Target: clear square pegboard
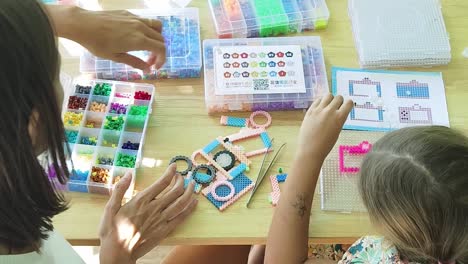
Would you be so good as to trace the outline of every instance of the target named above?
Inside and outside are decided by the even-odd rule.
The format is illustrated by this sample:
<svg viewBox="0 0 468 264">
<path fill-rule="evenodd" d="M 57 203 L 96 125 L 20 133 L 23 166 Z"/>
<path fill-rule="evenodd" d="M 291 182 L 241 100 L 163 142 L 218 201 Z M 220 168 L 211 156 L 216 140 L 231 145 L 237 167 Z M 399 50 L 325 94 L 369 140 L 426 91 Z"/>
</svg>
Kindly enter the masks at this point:
<svg viewBox="0 0 468 264">
<path fill-rule="evenodd" d="M 142 150 L 154 98 L 155 89 L 153 85 L 100 80 L 75 80 L 71 81 L 62 73 L 61 80 L 66 92 L 65 101 L 63 107 L 63 119 L 66 135 L 66 143 L 70 148 L 70 159 L 67 164 L 71 173 L 69 182 L 60 188 L 69 191 L 90 193 L 109 194 L 116 183 L 128 172 L 132 173 L 134 180 L 136 171 L 142 159 Z M 134 181 L 125 196 L 130 198 L 134 189 Z M 49 177 L 58 186 L 58 182 L 53 173 L 49 173 Z"/>
<path fill-rule="evenodd" d="M 219 38 L 244 38 L 265 37 L 296 33 L 303 31 L 323 29 L 327 27 L 330 14 L 327 6 L 324 0 L 208 0 L 217 34 Z"/>
<path fill-rule="evenodd" d="M 338 141 L 327 157 L 322 167 L 320 178 L 321 209 L 327 211 L 333 211 L 349 213 L 350 212 L 365 212 L 366 209 L 361 200 L 358 188 L 359 171 L 361 163 L 364 157 L 371 149 L 373 144 L 386 134 L 383 132 L 370 132 L 343 130 L 340 134 Z"/>
<path fill-rule="evenodd" d="M 280 37 L 276 38 L 224 39 L 205 40 L 203 43 L 204 57 L 205 104 L 209 113 L 236 111 L 252 111 L 263 110 L 267 111 L 307 109 L 314 99 L 329 92 L 327 77 L 320 37 Z M 220 56 L 219 52 L 223 50 L 231 51 L 228 57 Z M 226 63 L 218 61 L 226 58 Z M 219 80 L 223 77 L 227 80 Z"/>
<path fill-rule="evenodd" d="M 200 25 L 199 27 L 199 13 L 197 8 L 183 8 L 179 9 L 172 9 L 165 12 L 151 9 L 128 10 L 141 17 L 157 19 L 163 22 L 163 30 L 162 34 L 165 40 L 166 50 L 166 62 L 160 70 L 152 69 L 151 73 L 144 73 L 140 70 L 136 69 L 124 64 L 100 58 L 95 56 L 88 51 L 84 51 L 80 58 L 80 71 L 83 73 L 95 73 L 97 78 L 102 79 L 124 81 L 129 81 L 145 79 L 186 78 L 196 78 L 200 77 L 202 63 L 201 58 Z M 134 51 L 129 53 L 145 61 L 150 57 L 150 52 L 146 51 Z"/>
<path fill-rule="evenodd" d="M 352 28 L 361 66 L 367 68 L 411 66 L 430 66 L 450 63 L 451 58 L 451 51 L 448 34 L 445 25 L 439 0 L 398 0 L 394 1 L 376 0 L 349 0 L 349 14 L 352 24 Z"/>
</svg>

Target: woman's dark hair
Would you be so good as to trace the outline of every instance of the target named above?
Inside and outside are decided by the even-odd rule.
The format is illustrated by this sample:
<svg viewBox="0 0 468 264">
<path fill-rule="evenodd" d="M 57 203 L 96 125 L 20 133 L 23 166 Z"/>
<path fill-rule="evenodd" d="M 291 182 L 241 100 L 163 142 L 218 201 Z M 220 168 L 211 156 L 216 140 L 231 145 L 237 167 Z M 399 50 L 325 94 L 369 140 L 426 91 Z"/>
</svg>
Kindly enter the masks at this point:
<svg viewBox="0 0 468 264">
<path fill-rule="evenodd" d="M 59 181 L 63 184 L 68 179 L 69 173 L 65 166 L 61 170 L 59 164 L 65 165 L 66 158 L 64 148 L 64 131 L 56 89 L 60 64 L 54 31 L 43 6 L 35 0 L 0 0 L 0 49 L 3 53 L 0 58 L 0 125 L 1 132 L 0 141 L 0 243 L 15 251 L 31 247 L 37 251 L 41 248 L 41 239 L 47 239 L 49 231 L 53 231 L 52 217 L 67 209 L 67 204 L 63 196 L 57 192 L 37 158 L 37 152 L 47 150 Z M 28 125 L 37 118 L 34 128 L 36 134 L 34 146 L 29 133 Z"/>
</svg>

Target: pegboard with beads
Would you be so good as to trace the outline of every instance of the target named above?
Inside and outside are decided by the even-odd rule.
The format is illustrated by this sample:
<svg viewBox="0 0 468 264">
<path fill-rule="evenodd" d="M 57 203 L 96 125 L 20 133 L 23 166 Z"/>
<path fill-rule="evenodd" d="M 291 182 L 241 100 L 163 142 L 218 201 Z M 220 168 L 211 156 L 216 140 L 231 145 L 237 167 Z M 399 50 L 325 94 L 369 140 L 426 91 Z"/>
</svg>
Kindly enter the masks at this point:
<svg viewBox="0 0 468 264">
<path fill-rule="evenodd" d="M 96 57 L 88 51 L 83 52 L 80 61 L 80 71 L 83 73 L 95 73 L 98 78 L 103 79 L 124 81 L 143 80 L 174 78 L 196 78 L 200 77 L 202 61 L 201 60 L 201 46 L 199 20 L 199 13 L 197 8 L 183 8 L 179 9 L 172 9 L 163 13 L 159 11 L 152 9 L 128 10 L 131 12 L 142 17 L 160 20 L 163 24 L 163 29 L 162 34 L 165 40 L 166 52 L 166 62 L 161 69 L 152 69 L 150 73 L 146 73 L 127 65 Z M 151 53 L 146 51 L 136 51 L 129 53 L 145 61 L 150 58 Z"/>
<path fill-rule="evenodd" d="M 385 134 L 384 132 L 344 131 L 341 132 L 337 142 L 332 150 L 325 160 L 321 170 L 320 181 L 321 209 L 328 211 L 351 212 L 364 212 L 365 208 L 360 197 L 357 184 L 358 184 L 360 165 L 363 159 L 370 149 L 373 144 Z M 353 154 L 349 154 L 351 151 Z"/>
<path fill-rule="evenodd" d="M 133 173 L 133 182 L 126 195 L 129 199 L 133 193 L 135 174 L 142 158 L 142 146 L 144 142 L 149 116 L 151 114 L 155 91 L 154 85 L 144 84 L 132 84 L 121 82 L 99 80 L 81 81 L 76 80 L 63 85 L 67 94 L 66 98 L 76 98 L 86 99 L 79 102 L 86 102 L 84 107 L 77 109 L 74 104 L 65 103 L 63 110 L 63 119 L 68 143 L 71 151 L 71 159 L 67 163 L 71 173 L 70 179 L 65 188 L 70 191 L 105 194 L 109 194 L 115 184 L 128 172 Z M 128 109 L 124 114 L 118 114 L 111 112 L 113 103 L 118 103 Z M 93 111 L 89 106 L 96 101 L 104 103 L 103 111 Z"/>
</svg>

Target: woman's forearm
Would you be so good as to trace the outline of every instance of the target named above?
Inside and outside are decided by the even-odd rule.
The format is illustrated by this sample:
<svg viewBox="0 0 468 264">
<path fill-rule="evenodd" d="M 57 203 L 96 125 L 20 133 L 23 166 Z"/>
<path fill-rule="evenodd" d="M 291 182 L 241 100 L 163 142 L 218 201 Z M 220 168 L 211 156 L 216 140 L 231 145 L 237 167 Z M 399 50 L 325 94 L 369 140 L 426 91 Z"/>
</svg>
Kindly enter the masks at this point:
<svg viewBox="0 0 468 264">
<path fill-rule="evenodd" d="M 78 36 L 79 36 L 78 32 L 78 26 L 77 26 L 80 22 L 78 18 L 80 12 L 85 11 L 79 7 L 73 6 L 51 5 L 46 5 L 46 9 L 57 36 L 67 38 L 75 41 L 79 41 Z"/>
</svg>

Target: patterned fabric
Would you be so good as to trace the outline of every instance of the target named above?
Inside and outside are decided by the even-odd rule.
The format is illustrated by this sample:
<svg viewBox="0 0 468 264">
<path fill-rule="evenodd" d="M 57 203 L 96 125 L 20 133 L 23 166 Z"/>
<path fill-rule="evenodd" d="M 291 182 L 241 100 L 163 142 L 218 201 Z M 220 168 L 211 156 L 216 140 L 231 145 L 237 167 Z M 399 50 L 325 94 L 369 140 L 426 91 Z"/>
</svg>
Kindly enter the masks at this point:
<svg viewBox="0 0 468 264">
<path fill-rule="evenodd" d="M 368 236 L 360 239 L 356 242 L 344 253 L 343 257 L 338 264 L 364 263 L 373 264 L 387 264 L 385 263 L 401 264 L 408 263 L 401 260 L 398 251 L 394 245 L 382 237 Z"/>
<path fill-rule="evenodd" d="M 314 245 L 309 245 L 309 251 L 308 255 L 309 259 L 323 259 L 337 261 L 341 260 L 344 254 L 348 249 L 351 245 L 333 244 L 312 244 Z"/>
</svg>

